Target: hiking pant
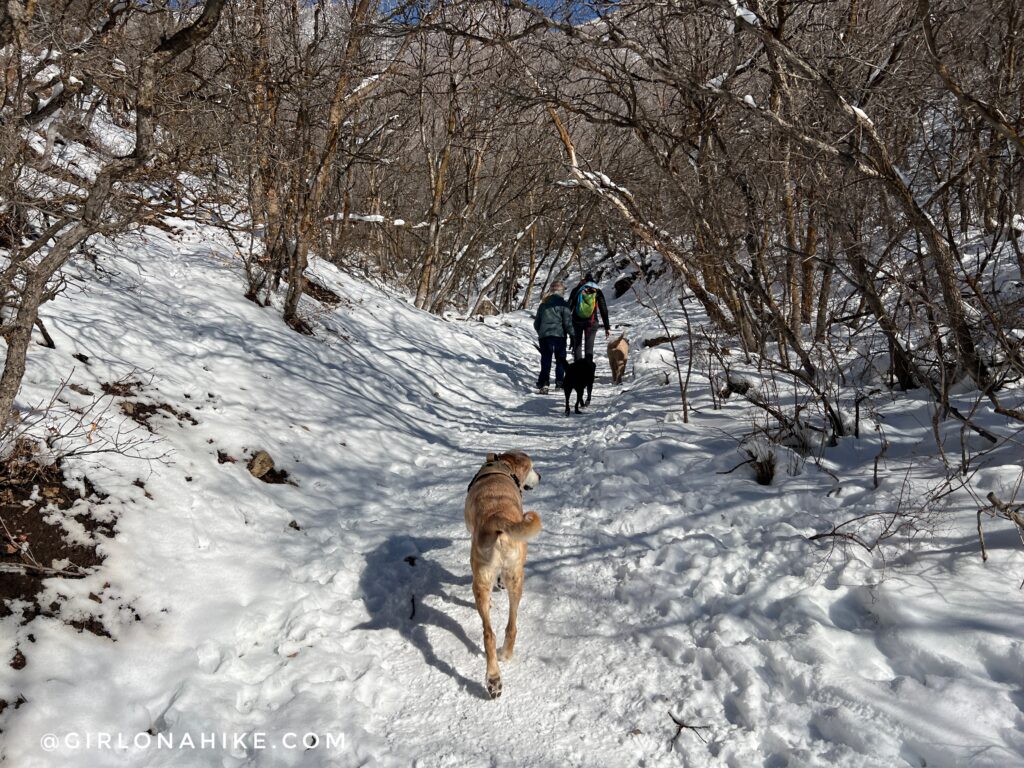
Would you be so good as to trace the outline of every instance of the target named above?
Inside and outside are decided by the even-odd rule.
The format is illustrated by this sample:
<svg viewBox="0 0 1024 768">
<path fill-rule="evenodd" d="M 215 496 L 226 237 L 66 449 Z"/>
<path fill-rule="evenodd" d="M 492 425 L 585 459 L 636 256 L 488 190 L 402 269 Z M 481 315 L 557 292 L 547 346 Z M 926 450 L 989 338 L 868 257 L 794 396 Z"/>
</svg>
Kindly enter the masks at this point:
<svg viewBox="0 0 1024 768">
<path fill-rule="evenodd" d="M 594 356 L 594 345 L 598 327 L 598 323 L 594 323 L 589 326 L 573 325 L 573 338 L 572 349 L 574 361 L 579 361 L 583 355 L 583 347 L 585 341 L 585 358 L 592 360 Z"/>
<path fill-rule="evenodd" d="M 555 374 L 556 383 L 560 384 L 563 380 L 566 363 L 566 342 L 564 337 L 550 336 L 539 339 L 539 344 L 541 355 L 541 370 L 537 384 L 538 388 L 548 386 L 549 382 L 552 358 L 554 355 L 556 361 Z"/>
</svg>

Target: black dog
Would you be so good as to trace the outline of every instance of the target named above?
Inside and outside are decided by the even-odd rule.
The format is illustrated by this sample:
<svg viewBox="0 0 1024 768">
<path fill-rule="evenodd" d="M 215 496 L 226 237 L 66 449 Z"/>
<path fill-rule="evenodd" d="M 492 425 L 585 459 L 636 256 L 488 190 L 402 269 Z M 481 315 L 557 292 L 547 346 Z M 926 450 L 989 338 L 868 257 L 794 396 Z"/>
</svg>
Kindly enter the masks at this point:
<svg viewBox="0 0 1024 768">
<path fill-rule="evenodd" d="M 595 377 L 596 365 L 591 357 L 571 363 L 567 366 L 563 382 L 565 397 L 565 414 L 570 416 L 570 393 L 575 390 L 576 394 L 575 412 L 581 414 L 581 405 L 589 406 Z M 586 396 L 585 403 L 583 395 L 585 389 Z"/>
</svg>

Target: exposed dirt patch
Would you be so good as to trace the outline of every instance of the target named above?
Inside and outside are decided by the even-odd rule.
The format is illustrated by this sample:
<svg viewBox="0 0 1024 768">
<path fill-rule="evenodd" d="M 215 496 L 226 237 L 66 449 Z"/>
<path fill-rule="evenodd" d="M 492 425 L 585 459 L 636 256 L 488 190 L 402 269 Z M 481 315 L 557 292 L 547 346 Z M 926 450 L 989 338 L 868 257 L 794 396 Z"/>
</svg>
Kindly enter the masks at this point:
<svg viewBox="0 0 1024 768">
<path fill-rule="evenodd" d="M 55 510 L 67 510 L 83 499 L 89 503 L 72 517 L 93 537 L 114 537 L 114 522 L 96 519 L 90 512 L 106 498 L 84 477 L 79 488 L 69 487 L 61 464 L 43 464 L 32 442 L 20 437 L 9 455 L 0 465 L 0 564 L 3 576 L 0 580 L 0 616 L 9 616 L 20 610 L 23 624 L 40 615 L 58 617 L 60 606 L 56 601 L 44 606 L 39 602 L 44 580 L 51 577 L 72 578 L 83 576 L 102 563 L 103 558 L 92 544 L 68 541 L 64 528 L 57 522 L 47 522 L 46 517 Z M 96 618 L 67 622 L 76 628 L 106 636 L 110 635 Z M 10 663 L 16 670 L 25 665 L 25 655 L 18 649 Z"/>
<path fill-rule="evenodd" d="M 271 469 L 259 478 L 262 482 L 273 484 L 287 484 L 296 485 L 298 484 L 291 480 L 287 471 L 283 469 Z"/>
<path fill-rule="evenodd" d="M 136 395 L 142 388 L 142 382 L 129 379 L 124 379 L 113 382 L 105 382 L 100 385 L 102 390 L 105 394 L 117 397 L 130 397 Z"/>
<path fill-rule="evenodd" d="M 179 422 L 197 425 L 198 421 L 187 411 L 177 409 L 168 403 L 160 402 L 145 402 L 135 399 L 143 391 L 144 383 L 130 378 L 101 384 L 101 388 L 104 394 L 121 399 L 120 410 L 127 416 L 151 432 L 155 432 L 150 422 L 153 416 L 158 414 L 171 416 Z"/>
<path fill-rule="evenodd" d="M 325 306 L 331 308 L 337 307 L 341 303 L 342 299 L 336 292 L 317 282 L 308 276 L 305 277 L 305 292 L 310 296 Z"/>
<path fill-rule="evenodd" d="M 120 407 L 123 413 L 141 425 L 146 427 L 151 432 L 155 432 L 149 421 L 155 414 L 167 414 L 179 421 L 193 425 L 198 425 L 198 421 L 188 412 L 179 410 L 166 403 L 148 403 L 132 400 L 126 400 L 121 403 Z"/>
<path fill-rule="evenodd" d="M 661 336 L 652 338 L 644 339 L 642 343 L 642 347 L 649 348 L 676 341 L 682 337 L 678 335 L 673 335 L 671 336 Z"/>
<path fill-rule="evenodd" d="M 18 709 L 22 705 L 26 703 L 26 699 L 23 696 L 19 696 L 13 703 L 10 703 L 4 699 L 0 699 L 0 715 L 6 710 L 8 706 L 12 706 L 14 709 Z M 3 733 L 2 729 L 0 729 L 0 733 Z"/>
<path fill-rule="evenodd" d="M 110 634 L 101 622 L 95 617 L 91 617 L 84 619 L 76 619 L 65 622 L 80 632 L 86 631 L 102 637 L 111 638 Z"/>
<path fill-rule="evenodd" d="M 132 483 L 132 485 L 139 488 L 143 491 L 146 498 L 152 500 L 153 496 L 147 491 L 144 481 L 140 478 L 136 478 Z M 92 597 L 92 595 L 89 596 Z"/>
</svg>

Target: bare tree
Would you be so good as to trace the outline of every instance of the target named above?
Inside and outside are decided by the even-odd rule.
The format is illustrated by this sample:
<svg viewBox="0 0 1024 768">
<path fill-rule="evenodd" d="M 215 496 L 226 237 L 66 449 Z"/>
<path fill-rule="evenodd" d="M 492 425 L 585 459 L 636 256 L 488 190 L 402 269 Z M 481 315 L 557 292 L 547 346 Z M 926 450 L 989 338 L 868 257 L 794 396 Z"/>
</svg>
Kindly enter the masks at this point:
<svg viewBox="0 0 1024 768">
<path fill-rule="evenodd" d="M 0 31 L 9 30 L 12 45 L 5 50 L 5 70 L 14 72 L 13 83 L 8 85 L 0 116 L 12 129 L 0 172 L 4 187 L 7 257 L 0 278 L 3 312 L 0 330 L 8 346 L 0 383 L 0 424 L 8 420 L 25 370 L 26 355 L 41 305 L 53 296 L 54 278 L 79 246 L 96 233 L 112 234 L 138 222 L 146 213 L 145 198 L 135 183 L 154 174 L 151 162 L 156 154 L 156 127 L 166 94 L 161 87 L 170 81 L 175 63 L 186 52 L 202 44 L 218 25 L 224 0 L 209 0 L 177 30 L 153 41 L 158 28 L 169 20 L 170 10 L 151 16 L 129 14 L 126 5 L 117 4 L 103 15 L 71 3 L 61 8 L 46 8 L 32 16 L 33 4 L 8 3 L 0 20 Z M 99 96 L 85 87 L 99 75 L 93 68 L 117 61 L 112 44 L 114 33 L 122 40 L 135 38 L 141 48 L 133 67 L 131 95 L 135 119 L 133 149 L 125 155 L 110 155 L 94 175 L 68 175 L 52 158 L 54 137 L 69 131 Z M 48 120 L 47 137 L 44 141 L 35 128 Z M 82 51 L 84 56 L 61 55 Z M 52 11 L 59 25 L 46 13 Z"/>
</svg>

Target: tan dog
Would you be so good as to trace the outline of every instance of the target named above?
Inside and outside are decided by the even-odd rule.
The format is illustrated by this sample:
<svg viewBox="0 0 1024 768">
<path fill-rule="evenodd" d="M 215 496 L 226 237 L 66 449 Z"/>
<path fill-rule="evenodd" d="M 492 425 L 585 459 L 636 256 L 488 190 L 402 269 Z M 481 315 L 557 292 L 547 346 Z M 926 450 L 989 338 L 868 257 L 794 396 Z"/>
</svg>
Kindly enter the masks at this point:
<svg viewBox="0 0 1024 768">
<path fill-rule="evenodd" d="M 624 334 L 617 339 L 608 342 L 607 352 L 612 373 L 612 380 L 613 384 L 621 384 L 626 365 L 629 350 L 629 346 Z"/>
<path fill-rule="evenodd" d="M 465 504 L 465 523 L 472 536 L 471 557 L 474 600 L 483 624 L 484 643 L 487 661 L 486 686 L 491 698 L 501 696 L 502 685 L 498 663 L 512 658 L 517 631 L 517 612 L 522 593 L 527 541 L 541 530 L 541 519 L 535 511 L 523 513 L 522 490 L 535 488 L 541 476 L 533 470 L 530 457 L 520 452 L 498 454 L 488 453 L 486 462 L 470 483 Z M 496 640 L 490 619 L 490 602 L 493 585 L 498 576 L 508 589 L 509 613 L 502 650 L 496 654 Z"/>
</svg>

